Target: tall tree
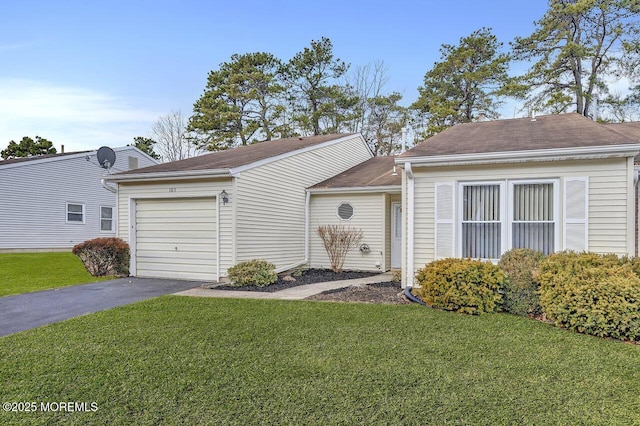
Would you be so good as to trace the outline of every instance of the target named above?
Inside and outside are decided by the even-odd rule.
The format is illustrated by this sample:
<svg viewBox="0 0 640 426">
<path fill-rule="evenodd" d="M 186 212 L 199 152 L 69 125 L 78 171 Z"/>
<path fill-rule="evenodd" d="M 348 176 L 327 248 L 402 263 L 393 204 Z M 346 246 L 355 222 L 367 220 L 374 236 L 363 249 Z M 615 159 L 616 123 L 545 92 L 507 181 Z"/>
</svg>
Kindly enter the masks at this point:
<svg viewBox="0 0 640 426">
<path fill-rule="evenodd" d="M 345 130 L 355 133 L 361 133 L 371 148 L 375 155 L 389 155 L 398 151 L 402 134 L 402 130 L 407 118 L 407 108 L 398 104 L 403 97 L 397 92 L 389 93 L 387 89 L 388 78 L 388 68 L 383 61 L 375 61 L 362 66 L 355 66 L 345 77 L 344 86 L 352 90 L 357 101 L 352 107 L 351 114 L 352 119 L 346 123 Z"/>
<path fill-rule="evenodd" d="M 311 45 L 295 55 L 283 68 L 283 75 L 287 85 L 287 89 L 297 129 L 314 135 L 337 132 L 349 121 L 357 100 L 352 91 L 338 84 L 338 79 L 343 76 L 350 65 L 334 57 L 332 41 L 325 37 L 318 41 L 312 40 Z"/>
<path fill-rule="evenodd" d="M 193 140 L 188 134 L 186 128 L 187 123 L 181 111 L 173 111 L 160 117 L 153 125 L 151 129 L 152 139 L 156 141 L 156 145 L 161 156 L 164 161 L 173 161 L 180 160 L 192 157 L 198 154 L 199 150 Z"/>
<path fill-rule="evenodd" d="M 640 30 L 640 3 L 636 0 L 549 0 L 549 8 L 541 20 L 535 22 L 536 30 L 527 37 L 517 37 L 512 44 L 514 60 L 534 62 L 527 73 L 520 77 L 520 83 L 526 90 L 527 106 L 531 109 L 548 112 L 563 112 L 573 106 L 576 112 L 585 116 L 592 116 L 591 106 L 593 98 L 598 92 L 605 96 L 608 92 L 606 81 L 608 77 L 617 77 L 625 67 L 621 60 L 625 53 L 637 60 L 638 56 L 634 49 L 638 47 Z"/>
<path fill-rule="evenodd" d="M 161 160 L 161 156 L 154 151 L 154 147 L 157 143 L 156 141 L 147 137 L 137 136 L 133 138 L 134 142 L 133 146 L 137 148 L 151 157 L 157 160 Z"/>
<path fill-rule="evenodd" d="M 0 152 L 0 156 L 4 159 L 8 159 L 22 157 L 28 157 L 49 154 L 55 154 L 57 151 L 52 142 L 44 138 L 37 136 L 35 137 L 35 141 L 31 138 L 25 135 L 20 142 L 10 141 L 6 149 Z"/>
<path fill-rule="evenodd" d="M 441 48 L 441 61 L 435 63 L 433 68 L 425 74 L 423 86 L 418 88 L 420 96 L 411 107 L 427 118 L 427 126 L 424 137 L 429 137 L 455 124 L 475 121 L 483 115 L 489 118 L 497 118 L 503 88 L 509 81 L 508 73 L 509 55 L 499 52 L 502 45 L 488 28 L 483 28 L 461 39 L 458 46 L 443 44 Z"/>
<path fill-rule="evenodd" d="M 194 114 L 189 121 L 188 129 L 196 134 L 200 146 L 209 150 L 220 150 L 239 145 L 246 145 L 255 140 L 269 140 L 277 136 L 288 136 L 290 131 L 283 121 L 285 107 L 282 100 L 284 89 L 280 79 L 281 62 L 271 54 L 259 52 L 231 56 L 231 60 L 220 65 L 218 70 L 210 72 L 204 94 L 194 105 Z"/>
</svg>

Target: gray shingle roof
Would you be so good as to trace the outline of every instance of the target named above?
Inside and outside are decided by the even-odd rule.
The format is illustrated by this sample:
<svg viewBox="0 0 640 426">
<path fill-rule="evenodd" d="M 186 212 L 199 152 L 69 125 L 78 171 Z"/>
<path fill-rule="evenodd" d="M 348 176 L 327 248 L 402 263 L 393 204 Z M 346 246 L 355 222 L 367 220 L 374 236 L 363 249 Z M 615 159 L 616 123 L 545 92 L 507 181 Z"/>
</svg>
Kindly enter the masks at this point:
<svg viewBox="0 0 640 426">
<path fill-rule="evenodd" d="M 308 189 L 325 189 L 344 188 L 365 187 L 396 186 L 400 187 L 401 183 L 401 172 L 399 166 L 395 175 L 393 175 L 394 161 L 394 156 L 378 156 L 370 159 L 343 172 L 311 187 Z"/>
<path fill-rule="evenodd" d="M 334 134 L 305 137 L 294 137 L 256 143 L 249 145 L 202 155 L 183 160 L 165 163 L 118 174 L 114 176 L 124 176 L 128 174 L 135 174 L 173 172 L 230 169 L 291 152 L 347 136 L 350 134 Z"/>
<path fill-rule="evenodd" d="M 426 140 L 400 156 L 402 158 L 409 157 L 438 156 L 462 154 L 517 151 L 627 144 L 640 143 L 640 131 L 637 136 L 613 130 L 612 125 L 601 124 L 575 113 L 541 116 L 534 118 L 521 118 L 461 124 L 456 125 Z"/>
</svg>

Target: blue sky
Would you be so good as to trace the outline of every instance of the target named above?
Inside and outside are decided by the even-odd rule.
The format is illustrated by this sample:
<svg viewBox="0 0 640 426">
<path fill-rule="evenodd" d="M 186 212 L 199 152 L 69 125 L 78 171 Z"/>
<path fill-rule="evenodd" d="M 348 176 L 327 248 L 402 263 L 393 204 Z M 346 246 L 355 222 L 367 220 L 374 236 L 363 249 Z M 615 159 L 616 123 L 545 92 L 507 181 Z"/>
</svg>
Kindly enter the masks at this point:
<svg viewBox="0 0 640 426">
<path fill-rule="evenodd" d="M 132 142 L 133 136 L 147 136 L 158 116 L 180 109 L 187 118 L 191 115 L 193 104 L 203 92 L 208 72 L 235 53 L 265 51 L 285 60 L 324 35 L 332 40 L 336 56 L 355 66 L 382 59 L 389 69 L 389 90 L 403 93 L 405 105 L 415 100 L 424 75 L 440 57 L 439 49 L 442 43 L 457 44 L 459 39 L 482 27 L 490 27 L 505 47 L 516 36 L 528 36 L 534 29 L 534 21 L 542 17 L 547 7 L 547 1 L 516 2 L 503 0 L 484 2 L 466 0 L 433 2 L 398 0 L 394 2 L 333 0 L 318 2 L 280 0 L 208 1 L 119 1 L 41 1 L 24 0 L 5 2 L 0 13 L 0 148 L 5 148 L 9 141 L 37 135 L 52 140 L 57 148 L 64 143 L 66 151 L 95 149 L 103 145 L 122 146 Z M 505 116 L 514 116 L 512 108 L 504 111 Z"/>
</svg>

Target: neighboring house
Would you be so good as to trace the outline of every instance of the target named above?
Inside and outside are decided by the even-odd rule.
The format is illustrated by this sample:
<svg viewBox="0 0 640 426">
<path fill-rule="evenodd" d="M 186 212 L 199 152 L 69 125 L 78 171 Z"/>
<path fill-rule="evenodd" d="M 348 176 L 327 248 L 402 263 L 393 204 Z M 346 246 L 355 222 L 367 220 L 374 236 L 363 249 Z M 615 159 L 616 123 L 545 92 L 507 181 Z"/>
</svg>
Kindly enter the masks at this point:
<svg viewBox="0 0 640 426">
<path fill-rule="evenodd" d="M 330 268 L 329 260 L 322 241 L 315 231 L 322 225 L 343 225 L 362 230 L 363 238 L 360 246 L 348 254 L 343 269 L 378 271 L 385 271 L 401 267 L 402 227 L 401 194 L 401 168 L 394 165 L 394 157 L 381 156 L 372 158 L 344 172 L 308 188 L 311 195 L 309 236 L 310 242 L 310 267 L 315 268 Z"/>
<path fill-rule="evenodd" d="M 504 252 L 512 248 L 527 247 L 548 253 L 564 250 L 589 251 L 633 256 L 636 252 L 636 211 L 634 204 L 638 173 L 634 166 L 634 158 L 640 151 L 640 132 L 632 134 L 626 126 L 599 124 L 577 114 L 556 115 L 455 125 L 397 157 L 396 161 L 404 170 L 402 183 L 405 229 L 403 249 L 403 285 L 413 285 L 414 273 L 432 260 L 449 257 L 466 257 L 497 261 Z"/>
<path fill-rule="evenodd" d="M 96 151 L 45 155 L 0 161 L 0 251 L 39 251 L 68 250 L 76 244 L 92 238 L 115 236 L 116 212 L 116 195 L 102 186 L 101 180 L 108 172 L 97 164 Z M 157 162 L 134 147 L 115 148 L 116 162 L 110 172 L 125 171 L 133 168 L 149 166 Z"/>
<path fill-rule="evenodd" d="M 264 142 L 111 176 L 109 180 L 116 183 L 118 188 L 118 236 L 129 242 L 131 250 L 131 274 L 135 276 L 216 281 L 226 276 L 228 268 L 241 261 L 260 258 L 273 262 L 279 271 L 310 263 L 308 248 L 311 194 L 307 188 L 347 170 L 371 158 L 372 154 L 361 135 L 352 134 L 289 138 Z"/>
</svg>

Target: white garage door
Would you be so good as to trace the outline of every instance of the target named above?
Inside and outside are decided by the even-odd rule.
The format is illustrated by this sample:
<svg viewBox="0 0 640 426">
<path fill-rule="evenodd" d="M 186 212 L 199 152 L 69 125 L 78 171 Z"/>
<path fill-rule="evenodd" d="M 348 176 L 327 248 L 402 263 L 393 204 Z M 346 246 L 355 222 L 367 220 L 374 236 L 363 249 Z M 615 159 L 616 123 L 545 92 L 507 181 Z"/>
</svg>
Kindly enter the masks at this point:
<svg viewBox="0 0 640 426">
<path fill-rule="evenodd" d="M 211 281 L 216 280 L 216 209 L 215 198 L 198 198 L 196 199 L 157 199 L 149 200 L 141 199 L 136 201 L 136 244 L 135 248 L 136 266 L 136 276 L 143 277 L 168 278 Z"/>
</svg>

